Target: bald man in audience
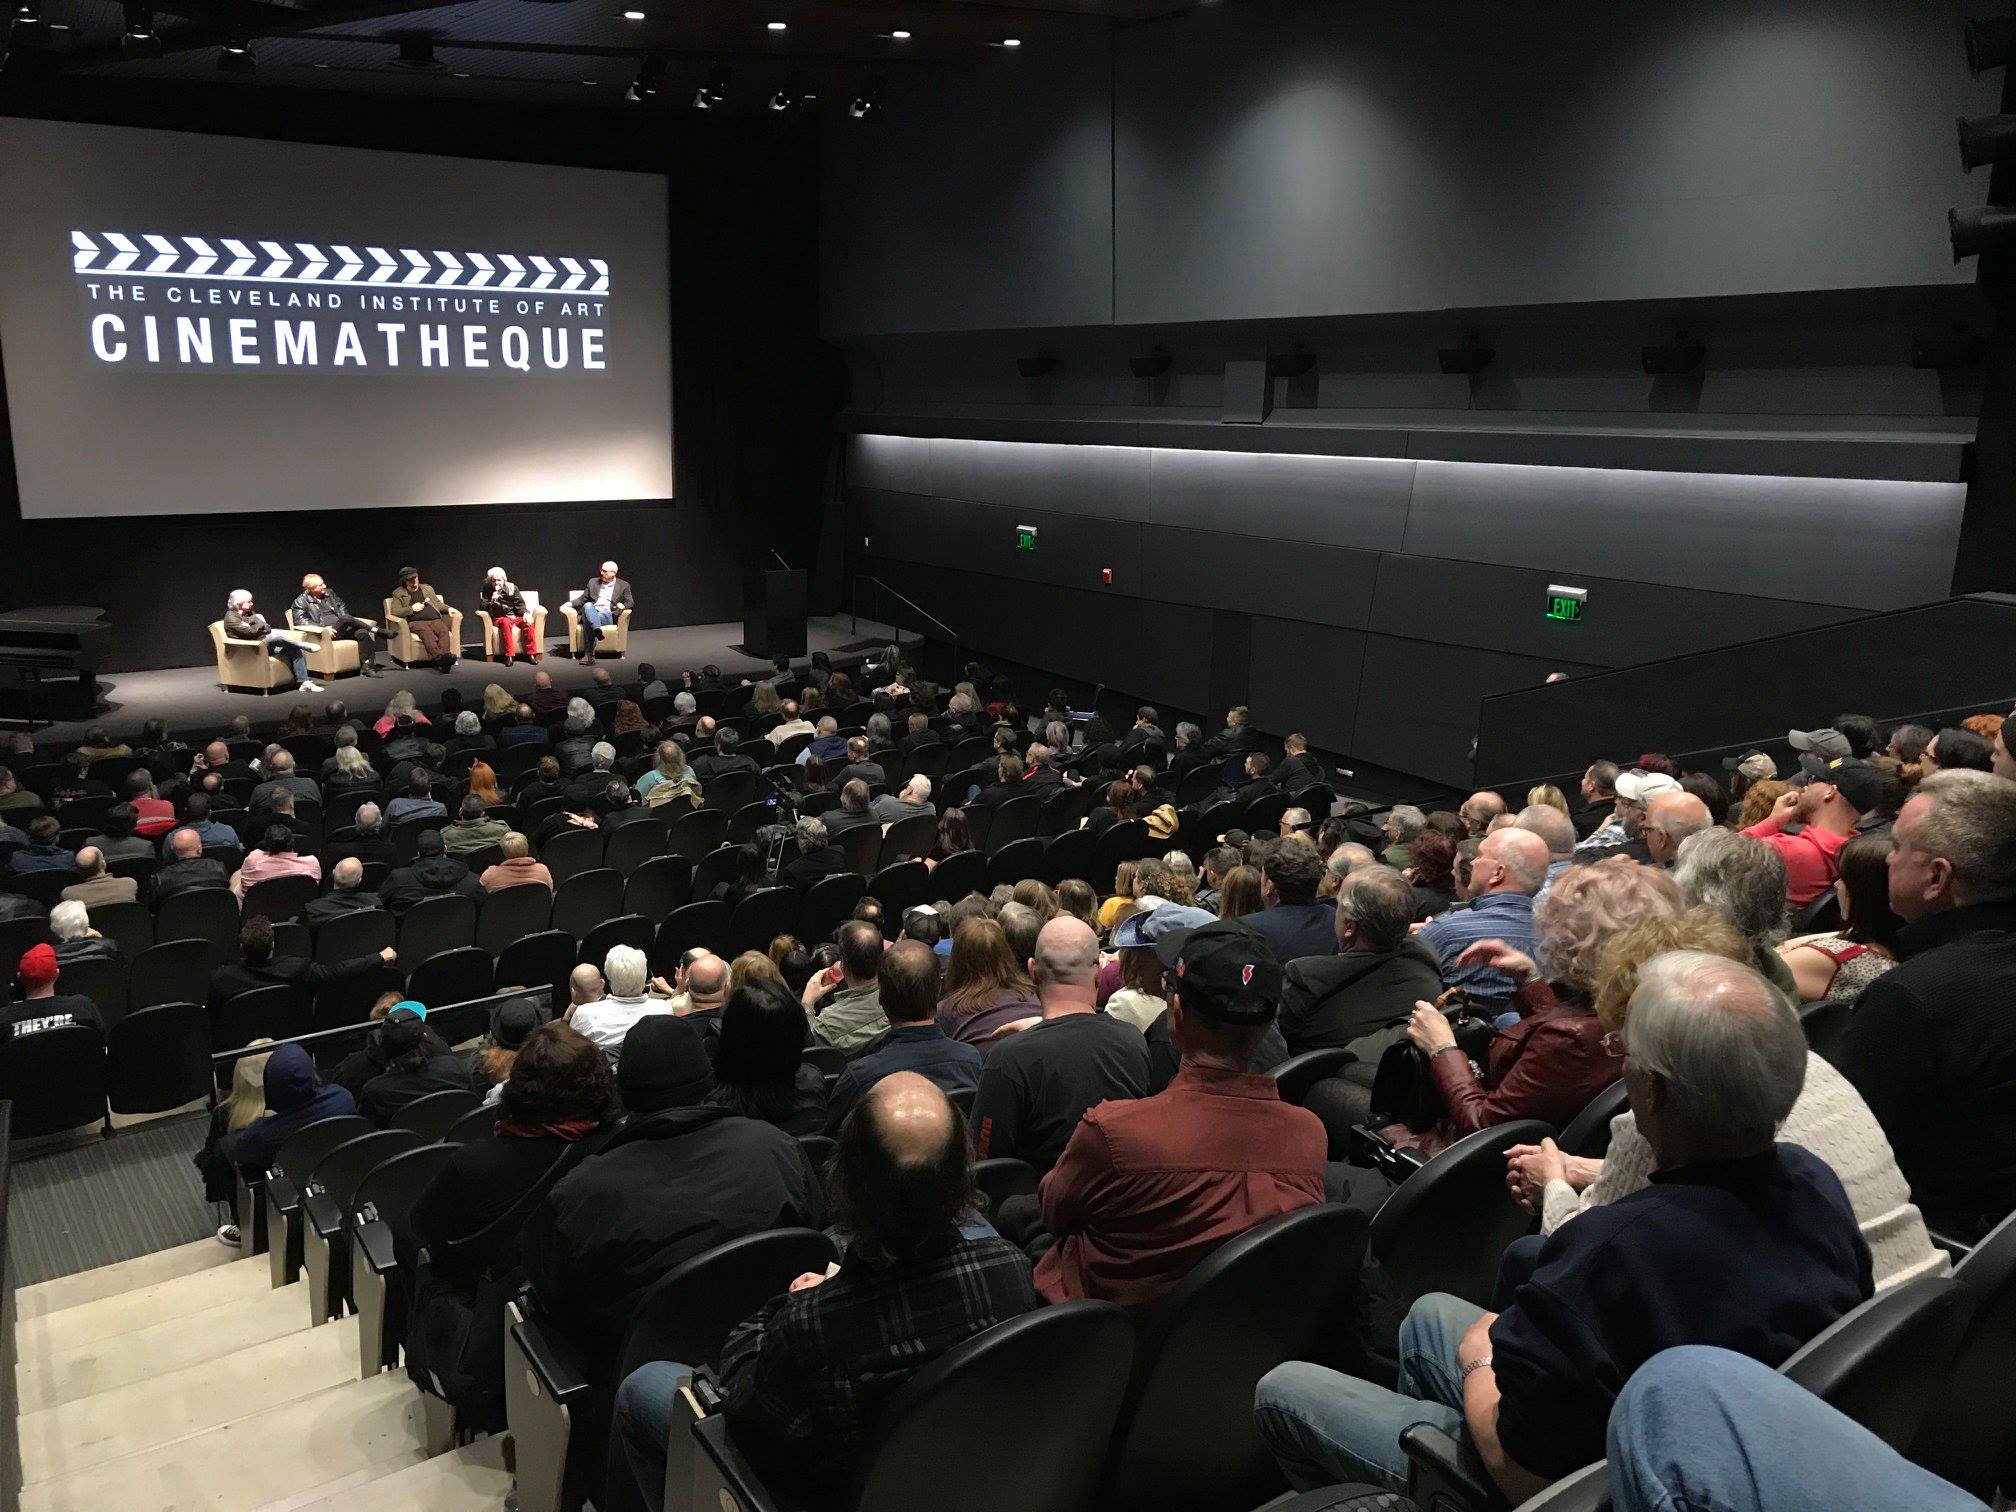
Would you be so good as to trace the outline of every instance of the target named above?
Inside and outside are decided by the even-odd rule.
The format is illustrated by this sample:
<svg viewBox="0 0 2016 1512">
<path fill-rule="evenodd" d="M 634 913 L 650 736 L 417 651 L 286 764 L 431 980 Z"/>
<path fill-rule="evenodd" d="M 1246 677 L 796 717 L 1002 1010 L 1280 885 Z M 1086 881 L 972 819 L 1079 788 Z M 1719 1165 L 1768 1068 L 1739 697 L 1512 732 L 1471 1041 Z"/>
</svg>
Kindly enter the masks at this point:
<svg viewBox="0 0 2016 1512">
<path fill-rule="evenodd" d="M 1488 833 L 1493 820 L 1507 813 L 1507 803 L 1498 793 L 1487 790 L 1479 790 L 1471 794 L 1458 810 L 1469 837 L 1478 838 Z"/>
<path fill-rule="evenodd" d="M 1514 826 L 1485 835 L 1472 865 L 1469 884 L 1470 906 L 1442 914 L 1420 927 L 1418 937 L 1436 954 L 1446 986 L 1463 987 L 1472 1006 L 1487 1017 L 1510 1009 L 1516 984 L 1502 972 L 1480 965 L 1458 967 L 1457 960 L 1470 945 L 1484 939 L 1500 939 L 1529 955 L 1533 948 L 1532 912 L 1534 896 L 1545 881 L 1550 859 L 1547 842 L 1532 831 Z"/>
<path fill-rule="evenodd" d="M 62 901 L 76 901 L 92 907 L 113 903 L 137 901 L 137 883 L 134 878 L 113 876 L 109 873 L 103 852 L 94 846 L 86 846 L 77 853 L 75 865 L 82 879 L 63 889 L 61 895 Z"/>
<path fill-rule="evenodd" d="M 1517 815 L 1516 826 L 1538 835 L 1547 846 L 1548 862 L 1545 878 L 1535 897 L 1536 906 L 1541 898 L 1545 897 L 1556 879 L 1572 864 L 1574 848 L 1578 838 L 1573 820 L 1559 809 L 1547 804 L 1530 805 Z"/>
<path fill-rule="evenodd" d="M 1641 834 L 1655 864 L 1670 870 L 1681 843 L 1690 836 L 1715 825 L 1712 813 L 1699 797 L 1685 791 L 1658 795 L 1647 803 Z"/>
<path fill-rule="evenodd" d="M 156 907 L 167 898 L 179 893 L 203 888 L 228 886 L 229 878 L 222 864 L 203 855 L 202 837 L 195 829 L 184 827 L 171 832 L 167 840 L 168 860 L 155 874 L 153 880 L 153 899 Z"/>
<path fill-rule="evenodd" d="M 310 900 L 303 910 L 303 919 L 312 932 L 341 916 L 380 909 L 381 903 L 376 893 L 363 889 L 364 865 L 358 858 L 351 856 L 340 859 L 332 869 L 329 891 Z"/>
</svg>

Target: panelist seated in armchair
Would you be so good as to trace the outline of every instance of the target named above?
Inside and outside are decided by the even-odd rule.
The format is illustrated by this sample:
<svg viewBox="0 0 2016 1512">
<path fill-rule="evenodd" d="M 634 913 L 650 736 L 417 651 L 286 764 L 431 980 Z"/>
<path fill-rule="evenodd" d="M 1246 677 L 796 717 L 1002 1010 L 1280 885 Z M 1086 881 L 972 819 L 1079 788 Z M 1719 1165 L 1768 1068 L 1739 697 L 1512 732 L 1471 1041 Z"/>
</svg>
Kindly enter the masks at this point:
<svg viewBox="0 0 2016 1512">
<path fill-rule="evenodd" d="M 521 657 L 535 664 L 540 660 L 544 611 L 531 603 L 502 567 L 491 567 L 479 594 L 479 609 L 487 618 L 495 636 L 495 647 L 486 646 L 486 654 L 507 667 Z"/>
<path fill-rule="evenodd" d="M 382 669 L 375 660 L 382 646 L 376 622 L 351 614 L 342 598 L 329 589 L 321 575 L 310 572 L 303 577 L 301 593 L 288 608 L 289 626 L 297 632 L 322 640 L 324 648 L 332 648 L 335 641 L 350 640 L 357 644 L 358 670 L 366 677 L 382 676 Z"/>
<path fill-rule="evenodd" d="M 301 692 L 321 692 L 322 685 L 309 679 L 306 662 L 307 646 L 287 632 L 276 629 L 255 608 L 254 596 L 249 590 L 237 589 L 229 594 L 223 622 L 224 633 L 229 639 L 262 643 L 268 653 L 286 663 Z"/>
<path fill-rule="evenodd" d="M 583 664 L 592 664 L 605 630 L 623 625 L 624 616 L 635 607 L 631 585 L 619 576 L 615 561 L 604 561 L 595 577 L 591 578 L 578 601 L 565 607 L 565 612 L 578 629 L 579 641 L 575 656 Z M 627 634 L 618 645 L 618 650 L 627 649 Z"/>
<path fill-rule="evenodd" d="M 385 602 L 385 614 L 396 634 L 402 633 L 407 642 L 395 655 L 407 662 L 431 661 L 444 673 L 452 670 L 456 660 L 460 613 L 449 606 L 432 586 L 423 582 L 417 569 L 407 566 L 400 570 L 398 586 Z"/>
</svg>

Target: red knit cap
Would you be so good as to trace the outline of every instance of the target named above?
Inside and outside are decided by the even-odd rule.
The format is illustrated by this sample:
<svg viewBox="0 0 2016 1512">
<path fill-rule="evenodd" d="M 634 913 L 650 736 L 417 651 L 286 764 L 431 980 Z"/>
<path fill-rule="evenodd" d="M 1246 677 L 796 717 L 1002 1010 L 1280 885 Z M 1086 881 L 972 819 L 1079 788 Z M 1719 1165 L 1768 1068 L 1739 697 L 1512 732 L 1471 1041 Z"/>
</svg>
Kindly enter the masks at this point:
<svg viewBox="0 0 2016 1512">
<path fill-rule="evenodd" d="M 56 980 L 59 968 L 53 947 L 44 943 L 33 946 L 21 958 L 18 970 L 19 980 L 23 987 L 32 989 L 48 985 Z"/>
</svg>

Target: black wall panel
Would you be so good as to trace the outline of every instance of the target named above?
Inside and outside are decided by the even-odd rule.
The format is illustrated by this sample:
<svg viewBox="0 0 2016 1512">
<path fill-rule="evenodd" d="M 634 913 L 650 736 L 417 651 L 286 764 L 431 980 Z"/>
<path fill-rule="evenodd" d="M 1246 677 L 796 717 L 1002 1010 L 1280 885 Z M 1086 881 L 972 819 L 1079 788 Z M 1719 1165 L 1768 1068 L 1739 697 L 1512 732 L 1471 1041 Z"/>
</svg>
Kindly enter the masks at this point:
<svg viewBox="0 0 2016 1512">
<path fill-rule="evenodd" d="M 1252 620 L 1252 638 L 1247 702 L 1259 727 L 1282 733 L 1299 728 L 1320 749 L 1351 753 L 1357 750 L 1355 723 L 1367 636 L 1360 632 L 1302 621 L 1256 616 Z"/>
</svg>

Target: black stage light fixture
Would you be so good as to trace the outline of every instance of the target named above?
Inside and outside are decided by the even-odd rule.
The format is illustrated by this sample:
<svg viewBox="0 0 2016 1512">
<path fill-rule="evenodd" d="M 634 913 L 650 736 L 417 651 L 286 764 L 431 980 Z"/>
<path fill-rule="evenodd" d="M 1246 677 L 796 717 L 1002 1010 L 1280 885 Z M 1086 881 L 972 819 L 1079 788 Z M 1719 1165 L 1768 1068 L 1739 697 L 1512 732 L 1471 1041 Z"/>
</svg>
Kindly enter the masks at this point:
<svg viewBox="0 0 2016 1512">
<path fill-rule="evenodd" d="M 1046 376 L 1055 370 L 1056 364 L 1054 357 L 1047 354 L 1038 354 L 1031 356 L 1016 358 L 1016 367 L 1019 374 L 1027 380 Z"/>
<path fill-rule="evenodd" d="M 1964 46 L 1970 70 L 1977 76 L 1988 70 L 2006 65 L 2016 50 L 2016 20 L 2002 19 L 1969 19 L 1964 26 Z"/>
<path fill-rule="evenodd" d="M 1129 367 L 1133 376 L 1138 379 L 1150 379 L 1164 376 L 1171 368 L 1171 359 L 1165 352 L 1155 351 L 1147 355 L 1129 358 Z"/>
<path fill-rule="evenodd" d="M 16 0 L 11 8 L 12 22 L 9 40 L 19 46 L 35 46 L 45 37 L 40 0 Z"/>
<path fill-rule="evenodd" d="M 794 70 L 782 86 L 769 98 L 768 107 L 770 111 L 780 113 L 808 109 L 816 102 L 817 97 L 803 72 Z"/>
<path fill-rule="evenodd" d="M 1442 373 L 1452 375 L 1466 375 L 1474 378 L 1483 372 L 1495 358 L 1495 348 L 1482 346 L 1472 337 L 1464 346 L 1438 349 L 1438 363 Z"/>
<path fill-rule="evenodd" d="M 1316 354 L 1298 349 L 1291 353 L 1271 355 L 1268 360 L 1268 370 L 1270 377 L 1291 379 L 1305 376 L 1316 364 Z"/>
<path fill-rule="evenodd" d="M 1673 342 L 1646 346 L 1641 349 L 1642 370 L 1651 375 L 1676 375 L 1690 373 L 1698 369 L 1705 359 L 1705 344 L 1690 340 L 1684 331 L 1677 334 Z"/>
<path fill-rule="evenodd" d="M 1967 257 L 2016 249 L 2016 209 L 1990 205 L 1964 210 L 1949 210 L 1949 234 L 1953 258 L 1956 263 Z"/>
<path fill-rule="evenodd" d="M 1999 114 L 1975 118 L 1958 118 L 1957 123 L 1958 142 L 1963 169 L 1970 171 L 1980 166 L 1998 164 L 2016 154 L 2016 115 Z"/>
<path fill-rule="evenodd" d="M 124 18 L 122 34 L 122 43 L 128 46 L 146 46 L 157 41 L 155 13 L 148 5 L 129 0 L 124 6 Z"/>
<path fill-rule="evenodd" d="M 1950 331 L 1914 337 L 1910 353 L 1911 366 L 1918 369 L 1959 369 L 1975 366 L 1984 359 L 1987 347 L 1986 338 L 1969 330 L 1965 325 L 1956 323 Z"/>
<path fill-rule="evenodd" d="M 216 65 L 220 70 L 229 73 L 250 74 L 256 72 L 257 64 L 252 38 L 245 36 L 237 36 L 226 41 L 220 49 Z"/>
<path fill-rule="evenodd" d="M 626 99 L 632 102 L 644 102 L 655 100 L 662 93 L 667 77 L 667 62 L 661 57 L 653 55 L 645 58 L 640 65 L 637 75 L 626 93 Z"/>
<path fill-rule="evenodd" d="M 883 86 L 879 80 L 869 77 L 851 101 L 848 108 L 849 118 L 857 120 L 870 120 L 879 119 L 883 112 Z"/>
<path fill-rule="evenodd" d="M 696 90 L 691 102 L 693 109 L 703 111 L 719 108 L 726 102 L 730 72 L 724 65 L 716 63 Z"/>
<path fill-rule="evenodd" d="M 441 71 L 445 66 L 435 57 L 432 36 L 420 33 L 411 33 L 397 37 L 397 49 L 391 65 L 405 70 L 419 72 Z"/>
</svg>

